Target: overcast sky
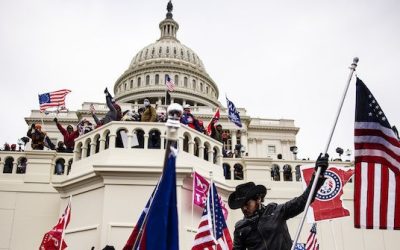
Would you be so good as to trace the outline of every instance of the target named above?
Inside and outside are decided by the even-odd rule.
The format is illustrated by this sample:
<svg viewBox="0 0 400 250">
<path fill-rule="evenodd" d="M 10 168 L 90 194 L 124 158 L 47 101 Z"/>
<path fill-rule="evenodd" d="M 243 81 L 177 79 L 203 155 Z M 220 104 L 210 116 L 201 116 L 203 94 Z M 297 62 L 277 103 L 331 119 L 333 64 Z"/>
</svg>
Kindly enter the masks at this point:
<svg viewBox="0 0 400 250">
<path fill-rule="evenodd" d="M 293 119 L 300 130 L 297 137 L 300 158 L 307 157 L 314 158 L 325 148 L 342 93 L 349 73 L 348 69 L 354 56 L 361 58 L 356 73 L 365 82 L 377 99 L 392 125 L 400 126 L 399 100 L 400 20 L 400 1 L 340 0 L 300 1 L 296 0 L 280 1 L 267 1 L 263 0 L 243 1 L 229 0 L 219 1 L 205 0 L 201 1 L 175 0 L 173 14 L 180 27 L 177 36 L 182 43 L 191 48 L 200 56 L 208 72 L 219 87 L 221 103 L 225 104 L 224 93 L 238 106 L 245 108 L 252 117 Z M 71 110 L 79 109 L 84 101 L 104 102 L 103 88 L 107 86 L 112 90 L 116 80 L 128 67 L 131 60 L 138 51 L 160 37 L 158 23 L 165 18 L 167 0 L 86 0 L 0 0 L 0 82 L 1 86 L 0 109 L 2 120 L 0 124 L 0 144 L 6 142 L 13 143 L 26 133 L 27 127 L 23 118 L 29 116 L 31 109 L 38 109 L 37 94 L 65 88 L 72 90 L 67 99 L 67 107 Z M 332 156 L 336 147 L 353 149 L 353 134 L 355 85 L 352 81 L 330 148 Z"/>
</svg>

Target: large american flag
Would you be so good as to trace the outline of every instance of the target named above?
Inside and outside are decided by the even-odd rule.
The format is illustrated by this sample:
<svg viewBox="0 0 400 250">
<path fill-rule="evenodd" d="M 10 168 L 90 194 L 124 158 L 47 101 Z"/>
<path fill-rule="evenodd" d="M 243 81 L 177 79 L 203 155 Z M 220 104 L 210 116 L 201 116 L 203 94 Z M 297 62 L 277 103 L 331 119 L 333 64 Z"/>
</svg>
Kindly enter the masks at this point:
<svg viewBox="0 0 400 250">
<path fill-rule="evenodd" d="M 167 73 L 165 76 L 165 83 L 169 92 L 174 91 L 175 85 L 173 81 Z"/>
<path fill-rule="evenodd" d="M 203 212 L 200 222 L 197 234 L 196 233 L 194 245 L 191 250 L 214 250 L 213 246 L 217 246 L 217 250 L 231 250 L 233 246 L 231 237 L 227 225 L 225 221 L 220 203 L 218 199 L 218 195 L 215 184 L 213 182 L 209 189 L 206 206 Z"/>
<path fill-rule="evenodd" d="M 357 78 L 356 91 L 355 138 L 355 178 L 354 201 L 354 223 L 356 228 L 365 228 L 370 229 L 374 228 L 385 229 L 400 229 L 400 176 L 399 172 L 400 168 L 400 145 L 399 141 L 382 109 L 375 98 L 363 82 Z"/>
<path fill-rule="evenodd" d="M 308 250 L 317 250 L 319 249 L 319 245 L 317 241 L 317 234 L 316 223 L 313 223 L 312 228 L 311 226 L 310 234 L 305 245 L 305 249 Z"/>
<path fill-rule="evenodd" d="M 65 107 L 65 96 L 72 91 L 65 89 L 64 89 L 56 91 L 47 93 L 39 94 L 39 98 L 40 110 L 42 112 L 48 108 L 55 107 Z"/>
</svg>

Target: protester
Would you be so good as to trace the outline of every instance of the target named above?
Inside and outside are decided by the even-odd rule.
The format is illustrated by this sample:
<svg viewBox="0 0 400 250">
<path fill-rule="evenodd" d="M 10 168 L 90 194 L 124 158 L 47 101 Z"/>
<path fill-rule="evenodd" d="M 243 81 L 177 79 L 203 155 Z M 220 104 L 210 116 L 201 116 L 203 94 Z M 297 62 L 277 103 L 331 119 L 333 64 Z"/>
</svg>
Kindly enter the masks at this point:
<svg viewBox="0 0 400 250">
<path fill-rule="evenodd" d="M 4 146 L 3 150 L 6 151 L 10 151 L 11 149 L 9 144 L 7 143 L 5 143 Z"/>
<path fill-rule="evenodd" d="M 27 135 L 30 139 L 31 137 L 31 146 L 33 150 L 43 150 L 44 148 L 46 134 L 45 133 L 41 131 L 41 125 L 39 124 L 35 124 L 33 123 L 27 133 Z"/>
<path fill-rule="evenodd" d="M 100 120 L 96 115 L 93 106 L 91 106 L 91 113 L 97 125 L 97 127 L 99 127 L 108 123 L 112 121 L 117 121 L 121 120 L 122 117 L 121 108 L 118 104 L 116 104 L 112 97 L 107 88 L 104 91 L 104 92 L 106 96 L 106 103 L 109 110 L 104 117 Z"/>
<path fill-rule="evenodd" d="M 68 129 L 64 129 L 60 123 L 59 123 L 57 118 L 54 118 L 53 120 L 56 124 L 58 129 L 61 133 L 63 135 L 63 139 L 65 147 L 65 152 L 70 153 L 72 153 L 74 149 L 75 139 L 79 136 L 79 132 L 77 128 L 75 131 L 72 125 L 68 125 L 67 128 Z"/>
<path fill-rule="evenodd" d="M 156 109 L 151 106 L 150 102 L 147 98 L 145 99 L 144 100 L 144 104 L 145 108 L 142 116 L 141 119 L 142 122 L 156 122 L 157 120 L 157 118 Z"/>
<path fill-rule="evenodd" d="M 78 126 L 79 136 L 80 136 L 87 133 L 91 132 L 93 129 L 93 124 L 88 120 L 84 118 L 85 119 L 83 119 L 78 123 L 77 128 Z"/>
<path fill-rule="evenodd" d="M 201 132 L 201 129 L 198 123 L 198 121 L 191 113 L 190 105 L 186 104 L 183 107 L 183 113 L 181 117 L 181 123 L 186 125 L 196 130 Z"/>
<path fill-rule="evenodd" d="M 59 141 L 57 145 L 56 151 L 62 153 L 68 152 L 67 151 L 67 150 L 65 146 L 63 141 Z"/>
<path fill-rule="evenodd" d="M 217 124 L 215 127 L 215 123 L 216 122 L 212 121 L 211 128 L 211 137 L 216 140 L 222 143 L 223 142 L 222 135 L 223 135 L 222 126 L 221 124 Z"/>
<path fill-rule="evenodd" d="M 262 204 L 267 191 L 264 185 L 256 185 L 252 182 L 248 182 L 243 184 L 238 185 L 233 193 L 229 196 L 228 200 L 229 208 L 234 209 L 241 208 L 244 218 L 235 224 L 233 250 L 244 249 L 253 249 L 262 250 L 273 249 L 286 250 L 291 249 L 292 241 L 287 227 L 286 220 L 294 217 L 301 213 L 304 209 L 311 189 L 311 183 L 301 195 L 283 204 L 270 203 L 266 206 Z M 328 167 L 328 163 L 329 155 L 322 156 L 321 153 L 316 162 L 315 171 L 320 167 L 321 171 L 320 176 L 317 177 L 317 185 L 314 193 L 312 196 L 314 200 L 316 194 L 325 181 L 324 173 Z M 312 179 L 314 179 L 315 172 Z"/>
</svg>

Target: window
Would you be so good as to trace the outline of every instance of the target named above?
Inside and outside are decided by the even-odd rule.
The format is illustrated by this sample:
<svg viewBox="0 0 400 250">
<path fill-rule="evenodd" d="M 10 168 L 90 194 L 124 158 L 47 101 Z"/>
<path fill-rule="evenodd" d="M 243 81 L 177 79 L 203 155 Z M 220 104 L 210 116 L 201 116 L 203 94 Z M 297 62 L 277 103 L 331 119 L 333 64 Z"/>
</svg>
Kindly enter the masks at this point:
<svg viewBox="0 0 400 250">
<path fill-rule="evenodd" d="M 133 80 L 130 80 L 130 89 L 134 88 L 133 87 Z"/>
<path fill-rule="evenodd" d="M 268 154 L 275 154 L 276 152 L 276 147 L 273 145 L 268 145 Z"/>
<path fill-rule="evenodd" d="M 146 85 L 150 85 L 150 77 L 148 74 L 146 77 Z"/>
<path fill-rule="evenodd" d="M 159 83 L 159 76 L 157 73 L 155 76 L 155 84 L 158 85 Z"/>
<path fill-rule="evenodd" d="M 209 90 L 208 86 L 207 85 L 205 89 L 207 90 L 205 91 L 208 95 Z"/>
<path fill-rule="evenodd" d="M 127 83 L 125 83 L 124 86 L 124 90 L 127 90 Z"/>
<path fill-rule="evenodd" d="M 184 77 L 184 87 L 187 88 L 188 86 L 188 78 L 186 77 Z"/>
<path fill-rule="evenodd" d="M 194 80 L 193 79 L 192 84 L 193 89 L 196 89 L 197 85 L 196 87 L 196 80 Z"/>
<path fill-rule="evenodd" d="M 137 86 L 140 87 L 141 85 L 141 77 L 138 77 L 138 79 Z"/>
<path fill-rule="evenodd" d="M 200 82 L 200 91 L 203 92 L 203 84 L 204 83 Z"/>
<path fill-rule="evenodd" d="M 179 84 L 179 79 L 178 75 L 175 75 L 174 78 L 174 82 L 177 87 Z"/>
</svg>

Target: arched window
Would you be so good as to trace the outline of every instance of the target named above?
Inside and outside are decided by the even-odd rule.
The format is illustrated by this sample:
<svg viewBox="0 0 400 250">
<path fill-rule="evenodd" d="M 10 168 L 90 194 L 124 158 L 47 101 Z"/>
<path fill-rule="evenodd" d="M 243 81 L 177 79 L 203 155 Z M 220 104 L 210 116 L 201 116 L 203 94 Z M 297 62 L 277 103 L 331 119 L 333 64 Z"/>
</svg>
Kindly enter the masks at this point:
<svg viewBox="0 0 400 250">
<path fill-rule="evenodd" d="M 136 129 L 134 132 L 135 136 L 136 135 L 138 143 L 139 144 L 133 147 L 135 148 L 144 148 L 144 131 L 141 129 Z"/>
<path fill-rule="evenodd" d="M 12 173 L 13 166 L 14 162 L 14 158 L 12 157 L 7 157 L 5 160 L 4 166 L 3 173 Z"/>
<path fill-rule="evenodd" d="M 123 129 L 119 129 L 117 132 L 116 140 L 115 143 L 115 147 L 118 148 L 125 148 L 123 147 L 127 148 L 127 145 L 124 144 L 127 144 L 127 140 L 126 133 L 127 135 L 127 130 Z"/>
<path fill-rule="evenodd" d="M 19 158 L 18 162 L 17 169 L 16 173 L 18 174 L 22 174 L 26 173 L 27 163 L 27 158 L 23 157 L 22 157 L 20 158 Z"/>
<path fill-rule="evenodd" d="M 301 181 L 302 180 L 300 170 L 300 165 L 298 165 L 295 167 L 296 181 Z"/>
<path fill-rule="evenodd" d="M 131 79 L 130 82 L 130 89 L 134 88 L 133 87 L 133 79 Z"/>
<path fill-rule="evenodd" d="M 188 78 L 186 77 L 184 77 L 184 87 L 187 88 L 188 86 Z"/>
<path fill-rule="evenodd" d="M 161 147 L 161 134 L 159 130 L 153 129 L 154 130 L 150 130 L 149 134 L 148 143 L 148 148 L 151 149 L 160 149 Z"/>
<path fill-rule="evenodd" d="M 156 74 L 155 77 L 155 84 L 158 85 L 159 83 L 159 74 Z"/>
<path fill-rule="evenodd" d="M 108 149 L 109 148 L 109 144 L 110 138 L 109 139 L 110 132 L 108 131 L 105 137 L 106 141 L 105 139 L 105 149 Z"/>
<path fill-rule="evenodd" d="M 146 77 L 146 85 L 150 85 L 150 77 L 148 74 Z"/>
<path fill-rule="evenodd" d="M 70 172 L 72 167 L 73 159 L 70 159 L 68 162 L 67 174 L 68 176 Z"/>
<path fill-rule="evenodd" d="M 192 88 L 195 89 L 197 88 L 196 84 L 196 80 L 193 80 L 192 83 Z"/>
<path fill-rule="evenodd" d="M 185 152 L 189 152 L 189 135 L 185 134 L 184 133 L 183 147 L 183 151 Z"/>
<path fill-rule="evenodd" d="M 283 177 L 284 181 L 292 181 L 292 167 L 290 165 L 286 164 L 283 167 Z"/>
<path fill-rule="evenodd" d="M 209 90 L 208 86 L 205 87 L 205 91 L 208 95 Z"/>
<path fill-rule="evenodd" d="M 64 174 L 65 164 L 65 160 L 62 158 L 60 158 L 56 160 L 55 165 L 54 174 L 59 175 L 60 175 Z"/>
<path fill-rule="evenodd" d="M 124 86 L 124 90 L 127 90 L 127 83 L 125 83 Z"/>
<path fill-rule="evenodd" d="M 237 180 L 243 180 L 244 177 L 243 172 L 243 167 L 242 165 L 237 163 L 237 164 L 234 165 L 234 179 Z"/>
<path fill-rule="evenodd" d="M 195 138 L 194 141 L 195 142 L 194 147 L 194 155 L 198 157 L 199 157 L 199 150 L 200 144 L 200 140 L 199 138 Z"/>
<path fill-rule="evenodd" d="M 205 142 L 204 147 L 203 159 L 207 161 L 209 160 L 208 151 L 210 150 L 210 146 L 207 142 L 206 144 Z"/>
<path fill-rule="evenodd" d="M 273 166 L 272 164 L 271 171 L 271 179 L 274 181 L 280 181 L 280 176 L 279 172 L 280 170 L 279 166 L 274 164 Z"/>
<path fill-rule="evenodd" d="M 174 82 L 177 87 L 179 84 L 179 77 L 180 76 L 176 75 L 174 77 Z"/>
<path fill-rule="evenodd" d="M 223 172 L 226 180 L 227 179 L 231 179 L 231 169 L 229 164 L 225 163 L 223 163 Z"/>
<path fill-rule="evenodd" d="M 138 77 L 137 82 L 137 86 L 140 87 L 141 85 L 141 77 Z"/>
<path fill-rule="evenodd" d="M 203 84 L 204 83 L 200 82 L 200 91 L 203 92 Z"/>
</svg>

